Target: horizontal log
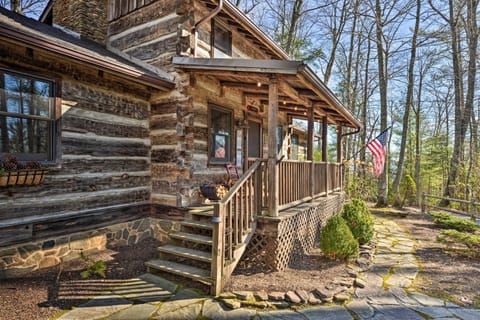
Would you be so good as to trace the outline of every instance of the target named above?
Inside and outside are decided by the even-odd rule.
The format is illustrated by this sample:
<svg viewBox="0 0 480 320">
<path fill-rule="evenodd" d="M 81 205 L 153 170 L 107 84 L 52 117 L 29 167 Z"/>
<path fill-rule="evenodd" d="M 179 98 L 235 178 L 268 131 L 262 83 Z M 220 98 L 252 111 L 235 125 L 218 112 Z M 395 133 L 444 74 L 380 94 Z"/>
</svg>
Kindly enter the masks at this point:
<svg viewBox="0 0 480 320">
<path fill-rule="evenodd" d="M 31 239 L 33 234 L 32 231 L 32 225 L 29 224 L 25 225 L 15 226 L 0 228 L 0 247 L 15 243 L 25 242 L 27 240 Z"/>
<path fill-rule="evenodd" d="M 91 140 L 78 139 L 78 136 L 75 137 L 71 136 L 65 136 L 65 132 L 62 137 L 62 154 L 69 155 L 78 155 L 101 156 L 135 156 L 146 157 L 149 155 L 150 147 L 144 143 L 124 141 L 99 141 L 92 138 Z"/>
<path fill-rule="evenodd" d="M 150 162 L 149 158 L 145 157 L 101 157 L 79 156 L 63 156 L 62 158 L 61 167 L 57 169 L 50 169 L 50 173 L 72 174 L 76 174 L 90 172 L 90 173 L 101 172 L 132 172 L 149 170 Z"/>
<path fill-rule="evenodd" d="M 37 215 L 23 219 L 11 219 L 8 221 L 0 221 L 0 247 L 20 243 L 24 243 L 29 240 L 36 240 L 49 237 L 65 235 L 80 231 L 93 230 L 98 230 L 100 227 L 138 219 L 149 215 L 150 211 L 150 202 L 143 202 L 141 203 L 127 204 L 82 210 L 66 212 L 59 214 L 56 213 L 42 216 Z"/>
<path fill-rule="evenodd" d="M 151 159 L 152 163 L 176 163 L 179 155 L 178 151 L 175 149 L 152 149 L 151 154 Z"/>
<path fill-rule="evenodd" d="M 4 201 L 0 202 L 0 214 L 2 214 L 3 219 L 7 218 L 22 218 L 35 215 L 39 213 L 45 214 L 54 213 L 60 213 L 68 211 L 97 208 L 119 204 L 125 204 L 150 200 L 150 187 L 138 187 L 136 188 L 119 189 L 100 191 L 72 193 L 59 195 L 48 197 L 20 199 Z"/>
<path fill-rule="evenodd" d="M 165 129 L 166 130 L 171 129 L 175 129 L 176 131 L 177 123 L 177 117 L 176 113 L 170 113 L 172 114 L 167 114 L 152 116 L 150 122 L 150 129 L 153 130 Z"/>
<path fill-rule="evenodd" d="M 152 193 L 159 193 L 176 194 L 177 190 L 177 182 L 175 181 L 169 181 L 154 179 L 152 179 Z"/>
<path fill-rule="evenodd" d="M 138 26 L 142 27 L 142 25 L 150 22 L 176 11 L 177 1 L 164 0 L 154 1 L 151 5 L 139 9 L 129 14 L 128 17 L 123 17 L 114 21 L 109 24 L 109 34 L 114 35 Z"/>
<path fill-rule="evenodd" d="M 176 130 L 161 130 L 164 131 L 162 134 L 155 134 L 151 136 L 151 142 L 152 146 L 155 145 L 167 145 L 176 144 L 178 138 Z"/>
<path fill-rule="evenodd" d="M 111 210 L 107 210 L 100 208 L 87 214 L 73 216 L 67 219 L 57 219 L 36 224 L 33 224 L 33 236 L 36 238 L 43 238 L 62 235 L 69 234 L 81 231 L 92 230 L 97 230 L 102 227 L 129 221 L 135 220 L 148 215 L 150 210 L 149 205 L 142 205 L 140 206 L 133 204 L 119 209 Z"/>
<path fill-rule="evenodd" d="M 110 41 L 111 46 L 120 50 L 124 50 L 152 40 L 162 36 L 163 35 L 175 32 L 176 34 L 178 23 L 183 19 L 174 12 L 149 22 L 124 31 L 124 32 L 111 36 Z"/>
<path fill-rule="evenodd" d="M 44 183 L 36 186 L 13 186 L 0 189 L 0 204 L 4 201 L 29 198 L 51 197 L 57 195 L 72 193 L 99 191 L 104 191 L 112 189 L 121 189 L 143 187 L 148 187 L 150 184 L 150 172 L 114 172 L 112 173 L 100 173 L 90 174 L 68 175 L 55 175 L 49 174 L 45 179 Z"/>
<path fill-rule="evenodd" d="M 131 99 L 123 95 L 121 96 L 112 91 L 101 91 L 94 87 L 88 86 L 82 84 L 64 81 L 62 88 L 62 98 L 66 100 L 64 103 L 66 107 L 71 107 L 119 116 L 143 120 L 148 119 L 149 113 L 149 106 L 148 102 L 136 99 Z M 73 105 L 69 105 L 70 102 L 74 102 Z"/>
<path fill-rule="evenodd" d="M 123 124 L 120 122 L 106 122 L 99 119 L 89 119 L 77 116 L 70 113 L 64 113 L 62 121 L 62 127 L 75 131 L 91 133 L 100 136 L 116 137 L 139 138 L 146 138 L 149 136 L 148 123 L 144 126 L 138 126 Z M 93 114 L 99 114 L 98 112 Z"/>
<path fill-rule="evenodd" d="M 152 59 L 156 57 L 162 53 L 169 52 L 176 52 L 177 38 L 177 32 L 173 32 L 173 33 L 165 35 L 159 38 L 135 47 L 130 48 L 125 51 L 127 54 L 133 56 L 138 59 L 143 60 Z"/>
</svg>

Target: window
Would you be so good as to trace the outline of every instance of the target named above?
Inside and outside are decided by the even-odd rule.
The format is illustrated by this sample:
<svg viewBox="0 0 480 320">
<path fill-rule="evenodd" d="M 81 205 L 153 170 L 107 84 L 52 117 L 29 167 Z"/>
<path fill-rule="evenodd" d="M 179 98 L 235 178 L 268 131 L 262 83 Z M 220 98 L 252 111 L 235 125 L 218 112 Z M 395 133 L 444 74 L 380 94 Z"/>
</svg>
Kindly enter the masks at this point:
<svg viewBox="0 0 480 320">
<path fill-rule="evenodd" d="M 214 106 L 210 106 L 209 111 L 209 126 L 211 130 L 209 148 L 209 153 L 210 163 L 215 164 L 223 164 L 232 161 L 232 123 L 232 112 L 229 110 Z"/>
<path fill-rule="evenodd" d="M 11 154 L 15 156 L 20 160 L 53 160 L 54 138 L 54 83 L 51 81 L 18 74 L 0 69 L 0 156 L 7 154 Z"/>
<path fill-rule="evenodd" d="M 212 39 L 214 50 L 214 57 L 223 57 L 228 56 L 229 58 L 232 54 L 232 36 L 230 31 L 213 20 L 212 24 L 212 28 L 213 32 Z"/>
</svg>

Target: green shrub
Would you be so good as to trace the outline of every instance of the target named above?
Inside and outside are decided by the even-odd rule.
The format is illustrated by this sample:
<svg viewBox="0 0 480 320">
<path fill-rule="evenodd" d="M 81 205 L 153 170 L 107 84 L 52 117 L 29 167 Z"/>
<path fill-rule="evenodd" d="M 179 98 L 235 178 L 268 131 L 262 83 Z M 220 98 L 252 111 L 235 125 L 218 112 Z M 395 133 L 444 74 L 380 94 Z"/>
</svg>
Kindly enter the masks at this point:
<svg viewBox="0 0 480 320">
<path fill-rule="evenodd" d="M 347 203 L 344 207 L 342 214 L 343 219 L 345 220 L 351 231 L 354 237 L 354 238 L 358 240 L 359 244 L 363 244 L 367 243 L 372 239 L 373 235 L 373 221 L 370 213 L 367 207 L 365 202 L 363 200 L 354 198 L 351 203 Z"/>
<path fill-rule="evenodd" d="M 106 274 L 105 274 L 107 267 L 105 262 L 100 260 L 93 260 L 89 257 L 82 251 L 80 254 L 81 259 L 85 261 L 87 264 L 86 268 L 80 273 L 81 278 L 83 279 L 87 279 L 91 276 L 96 274 L 104 278 L 106 277 Z"/>
<path fill-rule="evenodd" d="M 480 256 L 480 236 L 471 234 L 470 233 L 460 232 L 456 230 L 443 230 L 437 238 L 439 242 L 446 244 L 449 246 L 457 246 L 466 247 L 466 249 L 462 252 L 470 256 L 476 256 L 476 257 Z"/>
<path fill-rule="evenodd" d="M 416 184 L 414 180 L 411 176 L 407 174 L 402 179 L 400 183 L 399 190 L 400 188 L 398 197 L 400 198 L 398 203 L 402 208 L 405 204 L 409 205 L 413 205 L 416 201 Z"/>
<path fill-rule="evenodd" d="M 464 231 L 473 232 L 478 229 L 478 225 L 473 221 L 467 219 L 454 216 L 446 213 L 438 212 L 431 212 L 431 214 L 434 218 L 434 223 L 441 228 L 446 229 L 454 229 L 460 231 Z"/>
<path fill-rule="evenodd" d="M 328 219 L 326 226 L 322 229 L 320 239 L 320 247 L 324 254 L 329 257 L 349 260 L 350 259 L 357 256 L 359 251 L 359 245 L 345 221 L 339 214 L 338 214 Z"/>
</svg>

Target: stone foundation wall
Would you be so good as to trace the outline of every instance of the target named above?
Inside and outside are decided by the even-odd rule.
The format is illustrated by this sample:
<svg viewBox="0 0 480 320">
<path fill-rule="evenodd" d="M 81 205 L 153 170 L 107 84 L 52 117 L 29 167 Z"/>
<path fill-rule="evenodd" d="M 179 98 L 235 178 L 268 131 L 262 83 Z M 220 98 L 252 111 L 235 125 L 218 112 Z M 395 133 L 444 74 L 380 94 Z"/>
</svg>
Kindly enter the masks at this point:
<svg viewBox="0 0 480 320">
<path fill-rule="evenodd" d="M 324 198 L 318 198 L 312 203 L 307 203 L 281 212 L 279 217 L 263 217 L 259 218 L 256 233 L 252 239 L 246 252 L 244 260 L 248 262 L 260 265 L 266 270 L 281 271 L 288 267 L 296 260 L 300 260 L 314 248 L 318 246 L 320 236 L 321 228 L 325 225 L 328 218 L 338 213 L 342 210 L 345 199 L 345 192 L 330 195 Z"/>
<path fill-rule="evenodd" d="M 23 276 L 39 269 L 51 267 L 64 262 L 80 258 L 80 252 L 90 253 L 100 251 L 110 247 L 128 245 L 134 244 L 146 238 L 152 237 L 162 242 L 167 241 L 169 232 L 180 229 L 178 222 L 148 217 L 124 223 L 121 223 L 95 230 L 75 233 L 70 235 L 36 241 L 14 246 L 0 248 L 0 279 L 5 278 L 14 278 Z"/>
</svg>

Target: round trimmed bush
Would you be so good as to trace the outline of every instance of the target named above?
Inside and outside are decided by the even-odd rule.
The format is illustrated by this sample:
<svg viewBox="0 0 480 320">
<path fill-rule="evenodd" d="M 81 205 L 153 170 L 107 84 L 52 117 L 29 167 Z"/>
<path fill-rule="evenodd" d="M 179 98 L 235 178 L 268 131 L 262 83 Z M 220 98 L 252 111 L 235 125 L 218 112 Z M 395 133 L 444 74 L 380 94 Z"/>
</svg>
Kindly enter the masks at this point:
<svg viewBox="0 0 480 320">
<path fill-rule="evenodd" d="M 359 246 L 348 226 L 343 218 L 338 214 L 328 219 L 326 226 L 322 229 L 320 239 L 320 247 L 324 254 L 334 259 L 344 259 L 348 260 L 357 256 L 359 251 Z"/>
<path fill-rule="evenodd" d="M 351 203 L 345 204 L 342 214 L 343 219 L 345 220 L 353 235 L 355 239 L 357 239 L 360 245 L 367 243 L 372 239 L 373 235 L 373 221 L 370 213 L 367 207 L 365 202 L 363 200 L 354 198 Z"/>
</svg>

